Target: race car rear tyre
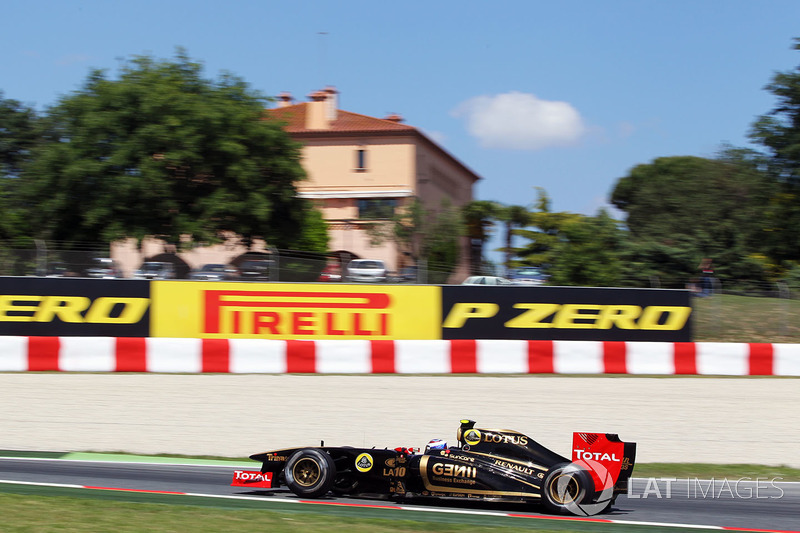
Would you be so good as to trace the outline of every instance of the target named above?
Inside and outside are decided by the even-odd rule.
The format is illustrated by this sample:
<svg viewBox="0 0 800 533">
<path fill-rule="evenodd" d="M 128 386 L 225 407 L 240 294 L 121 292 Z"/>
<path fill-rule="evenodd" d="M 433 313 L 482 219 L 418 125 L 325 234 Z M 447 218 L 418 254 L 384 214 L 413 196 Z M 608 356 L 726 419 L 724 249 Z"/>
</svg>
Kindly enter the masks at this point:
<svg viewBox="0 0 800 533">
<path fill-rule="evenodd" d="M 324 451 L 312 448 L 300 450 L 290 457 L 284 469 L 284 473 L 287 487 L 296 495 L 309 498 L 320 498 L 329 492 L 333 485 L 336 473 L 335 465 L 332 457 Z"/>
<path fill-rule="evenodd" d="M 549 511 L 560 514 L 568 513 L 583 516 L 596 514 L 600 509 L 595 510 L 591 505 L 585 505 L 588 496 L 594 485 L 590 474 L 585 470 L 578 467 L 571 463 L 561 463 L 551 468 L 545 476 L 542 488 L 542 503 Z"/>
</svg>

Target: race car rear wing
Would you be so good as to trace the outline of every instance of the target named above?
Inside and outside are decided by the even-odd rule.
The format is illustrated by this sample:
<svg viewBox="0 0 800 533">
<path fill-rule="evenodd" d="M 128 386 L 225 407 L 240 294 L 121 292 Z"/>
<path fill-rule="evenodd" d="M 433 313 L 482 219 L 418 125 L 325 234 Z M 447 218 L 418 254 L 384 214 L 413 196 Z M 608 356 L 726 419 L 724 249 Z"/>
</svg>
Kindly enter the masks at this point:
<svg viewBox="0 0 800 533">
<path fill-rule="evenodd" d="M 573 432 L 572 461 L 588 470 L 593 478 L 597 492 L 608 488 L 609 484 L 613 484 L 615 493 L 625 492 L 634 467 L 636 451 L 636 443 L 622 442 L 617 434 Z"/>
</svg>

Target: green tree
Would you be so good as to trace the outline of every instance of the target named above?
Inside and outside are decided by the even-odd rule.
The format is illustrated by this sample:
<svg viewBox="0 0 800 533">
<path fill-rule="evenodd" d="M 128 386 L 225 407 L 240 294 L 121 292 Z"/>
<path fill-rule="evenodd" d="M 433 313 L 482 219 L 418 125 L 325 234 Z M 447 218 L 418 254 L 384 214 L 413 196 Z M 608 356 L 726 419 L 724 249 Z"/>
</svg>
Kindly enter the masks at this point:
<svg viewBox="0 0 800 533">
<path fill-rule="evenodd" d="M 749 135 L 753 141 L 762 145 L 767 149 L 767 158 L 748 157 L 750 161 L 757 160 L 779 184 L 779 189 L 773 197 L 764 214 L 765 227 L 764 238 L 765 253 L 776 263 L 785 264 L 800 261 L 800 65 L 793 70 L 776 73 L 765 89 L 773 94 L 777 99 L 775 106 L 766 114 L 761 116 L 753 123 Z M 800 51 L 800 38 L 795 38 L 793 48 Z"/>
<path fill-rule="evenodd" d="M 658 158 L 649 164 L 636 166 L 627 176 L 619 179 L 611 195 L 611 203 L 627 214 L 626 223 L 634 244 L 629 251 L 638 258 L 656 261 L 669 255 L 681 257 L 682 272 L 672 272 L 686 281 L 697 272 L 697 265 L 702 257 L 714 259 L 717 277 L 733 279 L 738 276 L 737 272 L 748 272 L 750 276 L 764 276 L 752 268 L 751 256 L 763 250 L 766 232 L 764 222 L 765 212 L 776 195 L 775 181 L 734 152 L 728 152 L 718 159 L 707 159 L 696 157 L 672 157 Z M 649 271 L 662 271 L 661 267 L 652 264 Z M 674 260 L 668 260 L 664 265 L 676 266 Z"/>
<path fill-rule="evenodd" d="M 369 222 L 362 225 L 370 240 L 370 245 L 379 246 L 388 241 L 395 243 L 400 253 L 408 255 L 416 263 L 423 256 L 422 243 L 426 229 L 426 219 L 428 215 L 421 202 L 418 198 L 413 198 L 407 203 L 398 207 L 389 220 Z"/>
<path fill-rule="evenodd" d="M 492 201 L 482 201 L 478 200 L 469 203 L 462 207 L 462 214 L 466 230 L 466 234 L 470 243 L 470 271 L 477 274 L 481 272 L 484 263 L 483 258 L 483 248 L 490 235 L 494 222 L 500 209 L 500 205 L 496 202 Z"/>
<path fill-rule="evenodd" d="M 23 233 L 24 219 L 17 208 L 14 196 L 19 184 L 19 180 L 22 165 L 29 160 L 31 151 L 39 137 L 38 124 L 38 118 L 35 111 L 15 100 L 4 98 L 4 94 L 0 90 L 0 211 L 4 214 L 0 219 L 0 238 L 6 239 L 18 236 Z"/>
<path fill-rule="evenodd" d="M 621 247 L 624 236 L 616 221 L 609 216 L 606 211 L 602 210 L 596 217 L 579 216 L 567 218 L 559 228 L 559 238 L 553 249 L 551 264 L 548 270 L 550 277 L 549 283 L 555 285 L 600 286 L 619 286 L 622 272 Z"/>
<path fill-rule="evenodd" d="M 263 119 L 266 100 L 235 75 L 223 74 L 213 81 L 202 77 L 202 67 L 180 50 L 173 61 L 154 60 L 150 57 L 136 57 L 122 67 L 118 79 L 110 80 L 103 71 L 92 71 L 82 89 L 60 100 L 47 116 L 49 134 L 33 154 L 32 163 L 24 169 L 20 197 L 36 237 L 62 241 L 111 241 L 125 237 L 156 236 L 177 244 L 187 234 L 195 242 L 215 242 L 224 230 L 241 235 L 246 242 L 259 236 L 277 248 L 290 248 L 304 241 L 304 226 L 315 219 L 305 214 L 311 207 L 296 195 L 295 184 L 305 176 L 300 163 L 300 145 L 292 141 L 278 123 Z"/>
<path fill-rule="evenodd" d="M 303 212 L 304 219 L 301 225 L 301 230 L 294 240 L 288 241 L 286 246 L 291 249 L 313 252 L 324 253 L 328 251 L 330 237 L 328 231 L 328 226 L 319 210 L 315 209 L 310 205 L 303 207 Z"/>
<path fill-rule="evenodd" d="M 580 215 L 566 212 L 552 212 L 550 198 L 542 187 L 537 187 L 537 199 L 534 205 L 534 210 L 530 213 L 529 226 L 535 229 L 514 229 L 514 234 L 522 237 L 528 241 L 516 252 L 522 264 L 541 267 L 546 270 L 554 263 L 557 244 L 562 239 L 561 230 L 565 225 L 580 218 Z"/>
<path fill-rule="evenodd" d="M 445 200 L 437 211 L 433 212 L 425 209 L 419 199 L 414 198 L 411 202 L 397 210 L 389 221 L 367 223 L 363 226 L 369 235 L 371 244 L 377 246 L 389 241 L 394 242 L 400 253 L 408 254 L 417 265 L 422 260 L 426 261 L 430 272 L 428 281 L 432 283 L 444 283 L 455 268 L 460 258 L 460 243 L 463 232 L 463 223 L 460 212 Z"/>
<path fill-rule="evenodd" d="M 778 100 L 774 108 L 768 113 L 758 118 L 752 126 L 749 138 L 766 147 L 770 151 L 772 167 L 780 178 L 785 181 L 800 186 L 800 65 L 793 70 L 776 73 L 765 89 L 774 94 Z M 800 38 L 795 38 L 793 48 L 800 51 Z"/>
<path fill-rule="evenodd" d="M 461 255 L 461 239 L 463 235 L 463 221 L 460 211 L 449 203 L 445 201 L 438 212 L 434 215 L 423 242 L 423 253 L 427 261 L 429 283 L 446 283 L 449 277 L 455 270 Z"/>
</svg>

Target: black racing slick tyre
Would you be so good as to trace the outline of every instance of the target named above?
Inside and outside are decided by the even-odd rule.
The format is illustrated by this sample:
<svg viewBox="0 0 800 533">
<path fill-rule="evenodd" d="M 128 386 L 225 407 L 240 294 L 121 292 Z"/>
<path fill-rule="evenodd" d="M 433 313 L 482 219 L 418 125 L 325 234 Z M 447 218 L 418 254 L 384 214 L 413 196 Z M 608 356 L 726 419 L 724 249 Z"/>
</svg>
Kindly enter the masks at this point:
<svg viewBox="0 0 800 533">
<path fill-rule="evenodd" d="M 309 498 L 320 498 L 329 492 L 333 485 L 336 474 L 335 464 L 332 457 L 323 450 L 310 448 L 300 450 L 290 457 L 284 469 L 284 473 L 287 487 L 298 496 Z"/>
<path fill-rule="evenodd" d="M 547 510 L 559 514 L 572 514 L 583 516 L 597 513 L 592 509 L 583 509 L 590 506 L 584 505 L 591 491 L 593 493 L 594 485 L 591 476 L 587 471 L 580 468 L 571 463 L 561 463 L 551 468 L 545 476 L 542 488 L 542 503 Z"/>
</svg>

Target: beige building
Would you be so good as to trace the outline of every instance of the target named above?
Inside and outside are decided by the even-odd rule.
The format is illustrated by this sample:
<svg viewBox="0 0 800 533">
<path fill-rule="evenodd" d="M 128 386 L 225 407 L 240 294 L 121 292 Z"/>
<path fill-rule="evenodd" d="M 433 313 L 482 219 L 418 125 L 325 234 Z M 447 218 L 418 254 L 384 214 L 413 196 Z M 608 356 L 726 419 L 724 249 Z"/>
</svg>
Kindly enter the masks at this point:
<svg viewBox="0 0 800 533">
<path fill-rule="evenodd" d="M 391 115 L 381 119 L 338 109 L 338 92 L 331 87 L 311 94 L 308 102 L 294 103 L 288 94 L 281 95 L 278 107 L 267 111 L 268 117 L 285 123 L 285 128 L 292 138 L 303 144 L 302 164 L 309 178 L 299 184 L 299 194 L 314 201 L 329 226 L 331 252 L 348 252 L 357 257 L 384 260 L 391 271 L 413 264 L 411 258 L 390 241 L 372 247 L 364 225 L 389 218 L 395 210 L 418 198 L 427 211 L 437 211 L 445 199 L 453 206 L 461 207 L 473 199 L 473 186 L 480 177 L 415 127 L 404 124 L 401 116 Z M 163 242 L 146 238 L 139 251 L 132 240 L 112 245 L 112 255 L 129 277 L 144 259 L 164 252 Z M 198 248 L 177 254 L 193 269 L 208 263 L 227 263 L 247 251 L 233 242 Z M 461 261 L 454 278 L 462 279 L 468 275 L 468 245 L 466 237 L 462 241 Z"/>
<path fill-rule="evenodd" d="M 418 198 L 427 211 L 438 211 L 444 199 L 457 208 L 473 200 L 473 186 L 480 177 L 415 127 L 404 124 L 402 118 L 395 114 L 380 119 L 339 109 L 337 90 L 330 87 L 310 94 L 308 102 L 293 103 L 291 95 L 282 94 L 277 108 L 269 111 L 269 117 L 285 122 L 285 128 L 292 138 L 303 144 L 302 163 L 309 179 L 299 184 L 299 194 L 314 201 L 330 226 L 331 251 L 346 251 L 363 258 L 384 259 L 391 271 L 412 263 L 410 258 L 389 241 L 374 247 L 364 229 L 366 224 L 387 218 L 397 209 Z M 467 240 L 463 239 L 460 275 L 465 276 L 468 270 Z"/>
</svg>

